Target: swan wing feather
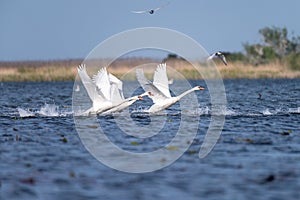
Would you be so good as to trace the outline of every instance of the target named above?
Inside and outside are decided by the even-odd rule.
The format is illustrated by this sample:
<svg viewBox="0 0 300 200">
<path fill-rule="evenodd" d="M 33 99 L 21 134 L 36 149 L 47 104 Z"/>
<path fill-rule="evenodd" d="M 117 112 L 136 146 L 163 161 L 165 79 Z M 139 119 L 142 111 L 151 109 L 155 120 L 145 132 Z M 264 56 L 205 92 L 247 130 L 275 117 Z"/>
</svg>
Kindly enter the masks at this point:
<svg viewBox="0 0 300 200">
<path fill-rule="evenodd" d="M 156 103 L 163 100 L 167 99 L 168 97 L 163 94 L 160 90 L 147 79 L 145 78 L 144 74 L 143 69 L 137 69 L 136 72 L 137 79 L 140 84 L 144 90 L 145 91 L 150 92 L 154 95 L 152 96 L 148 96 L 154 101 L 152 102 Z"/>
<path fill-rule="evenodd" d="M 166 68 L 166 64 L 164 63 L 165 64 L 160 64 L 158 65 L 154 74 L 153 83 L 157 89 L 158 88 L 165 96 L 170 98 L 171 96 L 169 89 L 169 81 L 167 75 Z"/>
<path fill-rule="evenodd" d="M 106 68 L 107 67 L 104 67 L 100 69 L 97 74 L 93 76 L 93 80 L 98 89 L 99 89 L 107 100 L 111 100 L 111 88 L 108 74 Z"/>
<path fill-rule="evenodd" d="M 88 75 L 87 73 L 85 64 L 81 64 L 83 65 L 79 65 L 77 69 L 78 70 L 78 74 L 88 94 L 88 95 L 93 102 L 97 101 L 100 102 L 105 100 L 104 96 L 101 91 L 98 90 L 96 86 L 92 80 Z"/>
<path fill-rule="evenodd" d="M 123 84 L 121 80 L 120 80 L 115 76 L 110 73 L 109 74 L 109 78 L 111 85 L 114 84 L 116 84 L 118 88 L 119 94 L 119 96 L 123 99 L 124 99 L 123 90 Z"/>
<path fill-rule="evenodd" d="M 118 87 L 118 85 L 114 83 L 112 83 L 111 86 L 111 100 L 113 105 L 117 105 L 124 101 L 124 100 L 120 94 Z"/>
</svg>

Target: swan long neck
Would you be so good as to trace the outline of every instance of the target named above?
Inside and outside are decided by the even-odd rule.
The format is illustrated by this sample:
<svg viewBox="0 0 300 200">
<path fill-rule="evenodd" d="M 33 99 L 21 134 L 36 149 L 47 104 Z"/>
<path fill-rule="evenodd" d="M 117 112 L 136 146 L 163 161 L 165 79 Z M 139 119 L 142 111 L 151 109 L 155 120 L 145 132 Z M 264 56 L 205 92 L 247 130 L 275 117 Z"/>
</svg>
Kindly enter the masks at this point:
<svg viewBox="0 0 300 200">
<path fill-rule="evenodd" d="M 144 93 L 140 95 L 138 95 L 142 97 L 150 95 L 149 94 L 149 92 L 144 92 Z"/>
<path fill-rule="evenodd" d="M 139 99 L 137 97 L 139 96 L 135 96 L 125 99 L 122 103 L 118 104 L 121 105 L 125 103 L 128 103 L 128 106 L 133 104 L 133 103 Z"/>
<path fill-rule="evenodd" d="M 122 101 L 121 101 L 119 105 L 121 104 L 135 100 L 136 101 L 137 100 L 137 96 L 135 96 L 127 98 Z"/>
<path fill-rule="evenodd" d="M 192 92 L 195 91 L 195 88 L 191 88 L 193 89 L 190 89 L 177 96 L 178 100 L 179 100 L 183 97 Z"/>
</svg>

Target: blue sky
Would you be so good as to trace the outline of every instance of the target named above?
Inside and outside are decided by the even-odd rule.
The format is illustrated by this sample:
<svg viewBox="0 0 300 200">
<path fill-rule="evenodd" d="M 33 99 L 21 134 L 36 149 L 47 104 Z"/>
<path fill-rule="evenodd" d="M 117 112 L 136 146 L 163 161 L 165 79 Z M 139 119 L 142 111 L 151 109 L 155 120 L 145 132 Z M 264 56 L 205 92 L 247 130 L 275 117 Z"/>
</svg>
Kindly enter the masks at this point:
<svg viewBox="0 0 300 200">
<path fill-rule="evenodd" d="M 229 0 L 225 1 L 199 0 L 172 0 L 170 4 L 153 15 L 147 14 L 134 14 L 129 11 L 153 8 L 166 3 L 162 0 L 53 0 L 49 1 L 37 0 L 0 0 L 0 60 L 38 60 L 84 58 L 98 44 L 109 37 L 120 32 L 130 29 L 144 27 L 160 27 L 173 29 L 189 36 L 198 42 L 209 52 L 221 50 L 234 52 L 243 50 L 242 43 L 253 43 L 262 42 L 257 30 L 267 26 L 276 26 L 288 28 L 290 34 L 300 35 L 300 0 Z"/>
</svg>

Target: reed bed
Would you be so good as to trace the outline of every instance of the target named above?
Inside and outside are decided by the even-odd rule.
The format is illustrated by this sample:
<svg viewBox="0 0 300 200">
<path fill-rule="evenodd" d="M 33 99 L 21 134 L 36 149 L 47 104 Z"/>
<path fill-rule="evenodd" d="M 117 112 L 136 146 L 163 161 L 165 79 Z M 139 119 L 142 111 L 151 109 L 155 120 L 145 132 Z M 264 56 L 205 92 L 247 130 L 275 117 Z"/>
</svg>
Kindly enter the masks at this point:
<svg viewBox="0 0 300 200">
<path fill-rule="evenodd" d="M 0 82 L 15 81 L 15 82 L 28 81 L 74 81 L 77 74 L 77 66 L 83 61 L 79 59 L 74 60 L 50 61 L 35 61 L 13 62 L 0 62 Z M 238 62 L 229 62 L 229 66 L 225 66 L 221 63 L 217 63 L 217 68 L 220 74 L 223 79 L 233 79 L 246 78 L 250 79 L 265 78 L 300 78 L 300 71 L 296 71 L 291 69 L 285 65 L 278 62 L 257 66 L 255 66 Z M 109 66 L 108 71 L 123 79 L 135 79 L 135 67 L 144 65 L 142 63 L 153 63 L 145 65 L 145 74 L 149 79 L 152 75 L 155 68 L 155 65 L 161 61 L 139 58 L 133 58 L 129 59 L 123 59 L 115 61 Z M 198 71 L 189 63 L 184 60 L 178 59 L 170 59 L 165 62 L 170 67 L 168 71 L 170 78 L 177 79 L 203 79 L 203 75 L 214 78 L 213 71 L 206 67 L 198 68 Z M 99 62 L 95 61 L 94 67 L 90 67 L 88 68 L 90 75 L 95 74 L 99 70 L 100 66 L 105 66 L 105 61 Z"/>
</svg>

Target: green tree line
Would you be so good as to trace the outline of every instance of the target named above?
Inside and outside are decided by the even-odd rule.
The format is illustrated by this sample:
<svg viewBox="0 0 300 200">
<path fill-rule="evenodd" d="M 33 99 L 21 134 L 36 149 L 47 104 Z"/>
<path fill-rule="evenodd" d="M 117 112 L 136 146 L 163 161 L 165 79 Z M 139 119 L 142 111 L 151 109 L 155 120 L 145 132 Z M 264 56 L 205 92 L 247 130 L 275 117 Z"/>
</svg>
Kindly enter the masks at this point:
<svg viewBox="0 0 300 200">
<path fill-rule="evenodd" d="M 233 62 L 236 61 L 241 61 L 245 63 L 249 63 L 255 65 L 267 64 L 271 62 L 277 61 L 283 64 L 287 64 L 290 68 L 296 70 L 300 70 L 300 36 L 289 36 L 287 28 L 271 27 L 266 27 L 259 30 L 259 33 L 262 37 L 262 42 L 255 44 L 249 44 L 247 43 L 243 44 L 244 49 L 244 53 L 240 52 L 234 53 L 226 53 L 227 59 Z"/>
</svg>

